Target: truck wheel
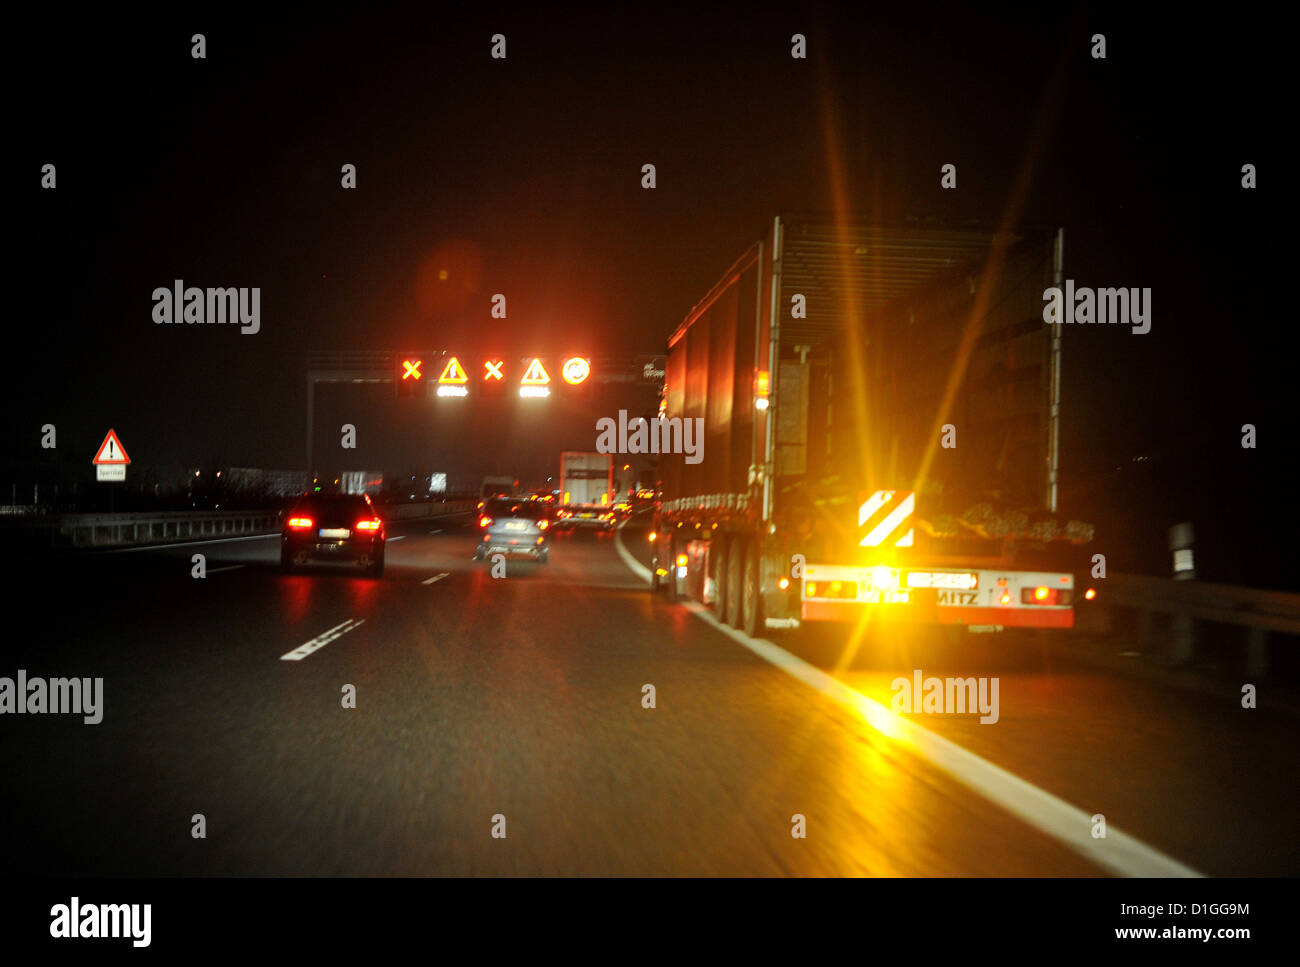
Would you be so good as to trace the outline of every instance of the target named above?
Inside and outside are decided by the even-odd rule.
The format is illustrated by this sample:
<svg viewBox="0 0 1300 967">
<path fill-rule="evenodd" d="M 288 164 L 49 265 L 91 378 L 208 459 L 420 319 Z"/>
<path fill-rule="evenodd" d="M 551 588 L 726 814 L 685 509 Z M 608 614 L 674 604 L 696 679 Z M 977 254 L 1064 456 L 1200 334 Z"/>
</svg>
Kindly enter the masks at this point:
<svg viewBox="0 0 1300 967">
<path fill-rule="evenodd" d="M 715 585 L 714 615 L 720 620 L 724 620 L 725 609 L 728 598 L 727 587 L 727 563 L 731 542 L 724 536 L 718 536 L 710 546 L 710 557 Z"/>
<path fill-rule="evenodd" d="M 743 563 L 747 553 L 748 542 L 741 538 L 735 538 L 730 542 L 726 559 L 726 579 L 725 610 L 721 616 L 724 623 L 734 628 L 739 628 L 741 619 L 740 611 L 743 577 Z"/>
<path fill-rule="evenodd" d="M 664 567 L 668 573 L 663 578 L 665 600 L 671 603 L 679 600 L 678 585 L 675 560 L 676 556 L 676 549 L 672 533 L 663 541 L 663 548 L 667 553 L 660 557 L 658 567 Z"/>
<path fill-rule="evenodd" d="M 741 615 L 740 630 L 753 638 L 762 632 L 764 624 L 758 554 L 756 548 L 746 547 L 743 557 L 743 577 L 740 607 Z"/>
</svg>

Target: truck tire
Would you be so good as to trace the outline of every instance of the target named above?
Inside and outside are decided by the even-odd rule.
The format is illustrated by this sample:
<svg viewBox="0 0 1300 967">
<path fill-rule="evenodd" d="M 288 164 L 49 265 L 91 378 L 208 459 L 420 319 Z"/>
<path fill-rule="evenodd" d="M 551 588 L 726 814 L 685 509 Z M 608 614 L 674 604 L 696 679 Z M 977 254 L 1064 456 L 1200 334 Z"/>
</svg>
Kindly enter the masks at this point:
<svg viewBox="0 0 1300 967">
<path fill-rule="evenodd" d="M 709 555 L 715 584 L 714 614 L 719 620 L 723 620 L 727 598 L 727 561 L 731 544 L 728 538 L 720 535 L 711 543 Z"/>
<path fill-rule="evenodd" d="M 758 553 L 756 547 L 746 546 L 743 556 L 739 630 L 752 637 L 759 636 L 764 630 L 763 603 Z"/>
<path fill-rule="evenodd" d="M 676 603 L 679 599 L 675 560 L 677 552 L 673 538 L 674 534 L 670 531 L 668 536 L 664 540 L 661 549 L 667 553 L 660 558 L 658 566 L 666 569 L 668 573 L 663 579 L 665 600 L 670 603 Z"/>
<path fill-rule="evenodd" d="M 726 559 L 726 575 L 727 585 L 725 599 L 725 610 L 721 616 L 724 623 L 733 628 L 740 628 L 740 607 L 743 578 L 743 563 L 748 551 L 748 541 L 741 537 L 737 537 L 730 542 Z"/>
</svg>

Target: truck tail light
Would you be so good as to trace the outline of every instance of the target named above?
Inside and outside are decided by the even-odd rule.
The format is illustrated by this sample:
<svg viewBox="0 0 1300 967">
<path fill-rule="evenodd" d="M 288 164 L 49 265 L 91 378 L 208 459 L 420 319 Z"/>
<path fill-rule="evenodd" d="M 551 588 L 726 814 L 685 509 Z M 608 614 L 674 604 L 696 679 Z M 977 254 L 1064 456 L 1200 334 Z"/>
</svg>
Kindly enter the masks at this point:
<svg viewBox="0 0 1300 967">
<path fill-rule="evenodd" d="M 1021 593 L 1021 603 L 1030 605 L 1057 606 L 1072 604 L 1072 589 L 1054 588 L 1039 586 L 1034 588 L 1022 588 Z M 1003 604 L 1010 604 L 1010 595 L 1003 594 Z"/>
</svg>

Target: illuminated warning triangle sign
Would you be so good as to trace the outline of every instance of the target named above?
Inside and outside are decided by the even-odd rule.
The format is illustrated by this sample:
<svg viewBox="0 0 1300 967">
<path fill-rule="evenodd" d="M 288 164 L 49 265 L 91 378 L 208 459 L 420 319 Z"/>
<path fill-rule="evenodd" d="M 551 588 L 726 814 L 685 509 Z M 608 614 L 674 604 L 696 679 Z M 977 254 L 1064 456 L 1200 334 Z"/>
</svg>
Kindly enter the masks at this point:
<svg viewBox="0 0 1300 967">
<path fill-rule="evenodd" d="M 534 358 L 528 367 L 521 381 L 521 385 L 526 386 L 544 386 L 549 384 L 550 378 L 543 367 L 540 358 Z"/>
<path fill-rule="evenodd" d="M 452 357 L 445 367 L 438 380 L 439 384 L 464 384 L 468 382 L 468 376 L 456 357 Z"/>
<path fill-rule="evenodd" d="M 125 465 L 131 462 L 114 430 L 110 429 L 93 460 L 93 465 Z"/>
</svg>

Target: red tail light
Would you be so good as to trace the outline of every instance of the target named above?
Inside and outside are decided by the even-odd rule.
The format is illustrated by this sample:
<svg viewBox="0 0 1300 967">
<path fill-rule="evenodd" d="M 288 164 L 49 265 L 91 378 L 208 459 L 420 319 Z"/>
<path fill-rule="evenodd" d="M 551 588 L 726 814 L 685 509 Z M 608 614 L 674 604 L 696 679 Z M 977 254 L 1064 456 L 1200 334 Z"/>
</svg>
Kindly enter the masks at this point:
<svg viewBox="0 0 1300 967">
<path fill-rule="evenodd" d="M 381 521 L 376 518 L 372 519 L 363 519 L 358 521 L 356 525 L 356 529 L 360 530 L 377 531 L 381 525 Z"/>
<path fill-rule="evenodd" d="M 313 519 L 306 517 L 291 517 L 287 523 L 289 528 L 297 530 L 310 529 L 314 523 Z"/>
<path fill-rule="evenodd" d="M 549 520 L 545 519 L 541 519 L 538 523 L 539 529 L 545 531 L 549 526 Z"/>
<path fill-rule="evenodd" d="M 488 516 L 482 516 L 479 521 L 480 528 L 486 528 L 490 527 L 493 522 L 492 518 Z"/>
<path fill-rule="evenodd" d="M 1068 605 L 1072 603 L 1072 589 L 1060 588 L 1049 588 L 1040 586 L 1033 589 L 1023 588 L 1021 592 L 1021 600 L 1023 604 L 1031 604 L 1051 606 L 1057 606 Z"/>
</svg>

